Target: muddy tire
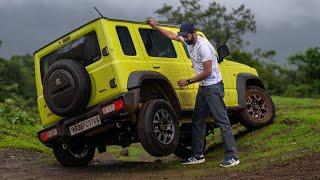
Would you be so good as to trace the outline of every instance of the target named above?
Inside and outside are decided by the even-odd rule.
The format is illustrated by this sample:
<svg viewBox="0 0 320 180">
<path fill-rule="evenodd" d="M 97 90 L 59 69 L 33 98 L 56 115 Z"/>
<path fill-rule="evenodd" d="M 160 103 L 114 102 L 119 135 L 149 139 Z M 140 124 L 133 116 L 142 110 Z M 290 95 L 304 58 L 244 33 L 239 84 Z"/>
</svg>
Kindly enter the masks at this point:
<svg viewBox="0 0 320 180">
<path fill-rule="evenodd" d="M 76 167 L 85 166 L 89 164 L 93 158 L 95 153 L 95 148 L 91 146 L 86 144 L 69 145 L 64 144 L 60 144 L 54 147 L 53 148 L 53 152 L 56 158 L 60 164 L 66 167 Z"/>
<path fill-rule="evenodd" d="M 179 141 L 180 134 L 180 130 L 178 121 L 177 116 L 175 112 L 171 106 L 167 101 L 160 99 L 155 99 L 144 103 L 140 111 L 139 116 L 137 127 L 138 136 L 143 147 L 149 154 L 157 157 L 161 157 L 166 156 L 174 152 L 178 145 Z"/>
<path fill-rule="evenodd" d="M 265 90 L 255 86 L 250 86 L 246 88 L 246 109 L 240 113 L 240 121 L 242 125 L 249 129 L 255 129 L 260 128 L 269 124 L 273 122 L 275 117 L 275 109 L 274 104 L 271 98 L 267 93 Z"/>
</svg>

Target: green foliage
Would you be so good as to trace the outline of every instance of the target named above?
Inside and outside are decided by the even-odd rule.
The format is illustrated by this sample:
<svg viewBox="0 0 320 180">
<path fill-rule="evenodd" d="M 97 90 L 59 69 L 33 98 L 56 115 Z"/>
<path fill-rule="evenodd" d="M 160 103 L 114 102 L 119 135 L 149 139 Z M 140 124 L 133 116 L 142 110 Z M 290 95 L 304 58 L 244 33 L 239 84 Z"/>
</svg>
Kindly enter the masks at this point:
<svg viewBox="0 0 320 180">
<path fill-rule="evenodd" d="M 0 59 L 0 102 L 7 98 L 12 97 L 13 94 L 18 94 L 23 97 L 27 99 L 33 99 L 35 103 L 36 96 L 34 66 L 33 57 L 28 54 L 23 56 L 12 56 L 12 59 L 6 60 Z"/>
<path fill-rule="evenodd" d="M 19 94 L 26 98 L 36 98 L 35 80 L 34 65 L 34 61 L 32 56 L 28 54 L 27 55 L 21 56 L 14 56 L 8 61 L 7 66 L 5 70 L 5 75 L 6 73 L 5 80 L 10 84 L 17 83 L 18 85 L 18 94 Z"/>
<path fill-rule="evenodd" d="M 239 50 L 234 51 L 230 57 L 230 60 L 236 61 L 241 63 L 246 64 L 256 69 L 259 75 L 267 89 L 270 94 L 275 95 L 281 95 L 293 97 L 320 97 L 320 48 L 310 48 L 304 53 L 299 52 L 289 57 L 289 64 L 295 66 L 295 68 L 291 69 L 276 64 L 273 58 L 276 54 L 276 51 L 262 51 L 261 49 L 257 49 L 252 53 Z"/>
<path fill-rule="evenodd" d="M 13 124 L 7 121 L 1 120 L 1 117 L 0 119 L 0 148 L 14 148 L 29 150 L 47 153 L 51 153 L 50 149 L 45 146 L 39 141 L 37 137 L 37 133 L 41 127 L 40 125 L 36 124 L 29 125 L 25 124 Z"/>
<path fill-rule="evenodd" d="M 320 48 L 318 47 L 313 47 L 315 48 L 310 48 L 308 49 L 304 52 L 298 52 L 288 58 L 289 62 L 296 67 L 295 73 L 293 76 L 292 82 L 285 93 L 285 95 L 297 97 L 320 97 Z"/>
<path fill-rule="evenodd" d="M 0 42 L 0 48 L 2 45 L 3 41 L 1 39 Z"/>
<path fill-rule="evenodd" d="M 32 125 L 37 123 L 38 121 L 38 117 L 36 111 L 28 106 L 26 101 L 24 99 L 20 99 L 16 97 L 16 99 L 5 99 L 4 103 L 0 105 L 0 113 L 1 115 L 0 120 L 9 122 L 11 124 L 21 124 Z"/>
<path fill-rule="evenodd" d="M 288 59 L 291 64 L 296 65 L 298 71 L 302 73 L 304 76 L 297 77 L 299 82 L 311 82 L 315 80 L 316 79 L 320 79 L 320 48 L 318 47 L 314 47 L 316 48 L 311 48 L 307 49 L 304 53 L 300 52 L 298 52 L 295 54 L 289 57 Z"/>
<path fill-rule="evenodd" d="M 160 21 L 164 23 L 181 24 L 187 22 L 191 22 L 197 25 L 205 34 L 207 38 L 217 46 L 224 44 L 228 44 L 232 51 L 231 60 L 246 64 L 254 68 L 258 71 L 259 75 L 269 92 L 274 95 L 281 95 L 297 97 L 320 97 L 320 52 L 318 47 L 309 49 L 303 53 L 299 52 L 289 58 L 289 64 L 294 65 L 297 69 L 291 69 L 278 65 L 273 59 L 277 53 L 274 50 L 264 51 L 258 48 L 252 53 L 240 50 L 243 46 L 247 44 L 242 38 L 245 33 L 256 31 L 256 24 L 253 13 L 243 5 L 229 10 L 224 6 L 217 2 L 210 2 L 206 8 L 200 4 L 201 0 L 180 0 L 180 4 L 175 8 L 171 5 L 165 4 L 159 9 L 154 12 L 160 16 Z"/>
<path fill-rule="evenodd" d="M 9 98 L 14 94 L 18 92 L 18 85 L 15 83 L 10 83 L 5 80 L 5 75 L 6 77 L 5 71 L 7 63 L 8 62 L 0 58 L 0 102 L 2 102 L 7 98 Z"/>
<path fill-rule="evenodd" d="M 208 7 L 205 10 L 200 4 L 200 0 L 180 0 L 180 5 L 175 10 L 172 5 L 165 4 L 159 9 L 154 12 L 159 15 L 163 23 L 181 24 L 187 22 L 191 22 L 195 24 L 205 33 L 206 37 L 212 41 L 218 46 L 228 43 L 231 49 L 240 49 L 243 45 L 249 43 L 244 41 L 242 37 L 245 33 L 252 32 L 256 32 L 256 24 L 254 19 L 254 15 L 252 14 L 250 9 L 247 9 L 243 4 L 237 8 L 230 9 L 232 11 L 227 11 L 226 7 L 214 1 L 209 3 Z"/>
<path fill-rule="evenodd" d="M 250 66 L 256 69 L 261 79 L 269 93 L 273 95 L 278 95 L 283 93 L 286 89 L 286 69 L 278 65 L 274 62 L 273 61 L 269 62 L 265 62 L 261 60 L 264 59 L 271 59 L 277 54 L 273 51 L 261 51 L 260 49 L 256 49 L 254 53 L 251 53 L 238 50 L 234 51 L 230 57 L 229 58 L 230 60 L 242 63 Z"/>
</svg>

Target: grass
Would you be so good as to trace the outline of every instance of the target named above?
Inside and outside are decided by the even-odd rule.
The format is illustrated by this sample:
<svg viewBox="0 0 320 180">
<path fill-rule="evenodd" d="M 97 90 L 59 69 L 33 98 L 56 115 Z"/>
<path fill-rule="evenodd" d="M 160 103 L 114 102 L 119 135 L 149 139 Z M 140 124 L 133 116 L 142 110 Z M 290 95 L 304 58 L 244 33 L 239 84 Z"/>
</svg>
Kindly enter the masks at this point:
<svg viewBox="0 0 320 180">
<path fill-rule="evenodd" d="M 281 97 L 272 97 L 276 106 L 277 115 L 274 123 L 261 129 L 253 131 L 247 131 L 244 127 L 239 126 L 234 129 L 236 136 L 237 145 L 239 152 L 238 154 L 241 160 L 241 164 L 231 169 L 221 169 L 218 165 L 223 157 L 223 149 L 221 145 L 220 134 L 218 128 L 214 134 L 209 136 L 207 139 L 214 148 L 206 156 L 207 163 L 195 166 L 181 166 L 178 161 L 172 161 L 161 164 L 154 163 L 146 166 L 149 177 L 162 177 L 166 176 L 170 178 L 175 177 L 184 178 L 205 177 L 214 174 L 232 173 L 248 171 L 252 171 L 275 164 L 288 161 L 311 154 L 320 152 L 320 103 L 320 99 L 310 99 L 306 98 L 302 99 Z M 133 177 L 139 177 L 141 172 L 142 167 L 132 167 L 129 172 L 128 169 L 119 174 L 125 177 L 129 175 Z M 158 171 L 161 171 L 161 175 L 156 175 Z M 111 175 L 113 173 L 106 173 L 105 176 Z"/>
<path fill-rule="evenodd" d="M 223 158 L 223 149 L 221 145 L 220 134 L 219 129 L 215 130 L 215 133 L 207 138 L 209 144 L 213 147 L 211 151 L 207 153 L 206 158 L 207 162 L 203 164 L 195 166 L 181 166 L 178 160 L 173 158 L 162 158 L 163 163 L 144 163 L 139 159 L 144 156 L 149 156 L 138 143 L 129 147 L 129 156 L 120 156 L 117 154 L 121 151 L 121 147 L 112 146 L 108 148 L 108 153 L 115 155 L 116 160 L 127 164 L 136 163 L 132 166 L 120 165 L 113 167 L 116 171 L 105 171 L 102 177 L 141 177 L 141 174 L 151 177 L 174 178 L 174 177 L 183 178 L 205 177 L 213 174 L 251 171 L 269 166 L 276 163 L 285 162 L 311 154 L 320 152 L 320 99 L 303 99 L 280 97 L 273 97 L 277 112 L 276 118 L 274 123 L 261 129 L 253 131 L 247 131 L 243 126 L 238 126 L 234 129 L 241 164 L 233 169 L 222 169 L 217 166 Z M 0 122 L 0 148 L 16 148 L 29 149 L 47 153 L 51 151 L 40 143 L 36 137 L 36 132 L 42 127 L 38 126 L 10 125 L 4 122 Z"/>
<path fill-rule="evenodd" d="M 4 121 L 0 120 L 0 148 L 12 148 L 29 150 L 41 152 L 45 153 L 49 153 L 50 149 L 45 147 L 37 138 L 37 131 L 42 128 L 41 127 L 40 125 L 24 125 L 16 124 L 14 125 Z"/>
</svg>

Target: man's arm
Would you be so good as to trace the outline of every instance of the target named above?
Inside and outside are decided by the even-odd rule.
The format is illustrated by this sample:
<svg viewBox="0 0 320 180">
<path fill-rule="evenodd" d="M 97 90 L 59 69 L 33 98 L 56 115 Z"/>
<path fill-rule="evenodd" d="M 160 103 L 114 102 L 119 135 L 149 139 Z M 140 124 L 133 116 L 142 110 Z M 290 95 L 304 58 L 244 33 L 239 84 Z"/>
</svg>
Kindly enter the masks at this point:
<svg viewBox="0 0 320 180">
<path fill-rule="evenodd" d="M 147 22 L 151 27 L 157 30 L 167 37 L 173 40 L 175 40 L 181 42 L 181 39 L 179 38 L 177 33 L 170 31 L 160 27 L 157 22 L 153 19 L 148 19 Z"/>
<path fill-rule="evenodd" d="M 212 52 L 209 47 L 210 46 L 201 46 L 200 50 L 200 54 L 202 61 L 201 59 L 203 66 L 204 70 L 196 76 L 191 78 L 190 81 L 192 82 L 185 82 L 188 80 L 182 80 L 178 81 L 178 85 L 181 87 L 188 85 L 188 84 L 198 82 L 203 80 L 209 77 L 212 73 L 212 63 L 215 61 L 217 61 L 217 56 L 214 56 Z"/>
<path fill-rule="evenodd" d="M 203 63 L 204 70 L 200 73 L 194 77 L 190 78 L 192 84 L 193 83 L 198 82 L 203 80 L 209 77 L 212 73 L 212 60 L 208 60 L 204 62 Z M 187 86 L 189 84 L 187 80 L 183 79 L 178 81 L 178 85 L 181 87 Z"/>
<path fill-rule="evenodd" d="M 213 61 L 209 60 L 205 62 L 203 62 L 204 71 L 201 72 L 201 73 L 194 77 L 190 79 L 192 83 L 198 82 L 204 80 L 209 77 L 212 73 L 212 62 Z"/>
</svg>

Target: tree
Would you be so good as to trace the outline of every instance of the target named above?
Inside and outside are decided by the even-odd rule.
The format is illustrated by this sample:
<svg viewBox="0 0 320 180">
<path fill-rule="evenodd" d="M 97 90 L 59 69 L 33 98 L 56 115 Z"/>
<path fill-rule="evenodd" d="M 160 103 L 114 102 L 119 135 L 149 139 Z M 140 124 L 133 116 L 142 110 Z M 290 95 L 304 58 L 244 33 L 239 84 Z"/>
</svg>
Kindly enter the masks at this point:
<svg viewBox="0 0 320 180">
<path fill-rule="evenodd" d="M 273 58 L 276 54 L 276 52 L 272 50 L 268 51 L 263 51 L 260 49 L 256 49 L 253 53 L 241 51 L 242 50 L 237 50 L 233 52 L 229 58 L 230 60 L 242 63 L 250 66 L 256 69 L 259 75 L 259 76 L 269 93 L 273 95 L 282 95 L 286 90 L 288 83 L 287 79 L 289 79 L 288 75 L 287 77 L 288 70 L 280 66 L 273 62 L 266 62 L 261 60 L 265 59 L 269 59 L 267 60 L 273 59 Z"/>
<path fill-rule="evenodd" d="M 2 102 L 7 98 L 13 97 L 11 96 L 16 93 L 17 93 L 17 89 L 18 85 L 15 83 L 8 83 L 4 77 L 6 76 L 6 73 L 7 61 L 1 58 L 0 59 L 0 102 Z"/>
<path fill-rule="evenodd" d="M 302 52 L 298 52 L 288 58 L 289 62 L 297 67 L 297 69 L 301 74 L 302 72 L 302 76 L 300 76 L 298 80 L 301 82 L 310 83 L 314 81 L 315 80 L 320 80 L 320 48 L 318 47 L 314 47 L 316 48 L 311 48 L 307 49 L 304 53 Z"/>
<path fill-rule="evenodd" d="M 292 96 L 307 97 L 320 97 L 320 48 L 318 47 L 313 47 L 315 48 L 310 48 L 308 49 L 304 52 L 298 52 L 288 58 L 289 63 L 295 66 L 296 67 L 294 79 L 292 82 L 292 86 L 288 92 L 286 93 Z"/>
<path fill-rule="evenodd" d="M 165 4 L 159 9 L 154 12 L 160 16 L 160 22 L 165 23 L 177 24 L 181 24 L 185 22 L 190 22 L 196 24 L 197 27 L 204 32 L 207 38 L 211 41 L 217 46 L 219 46 L 227 43 L 232 50 L 241 49 L 244 45 L 249 43 L 244 41 L 242 37 L 245 33 L 250 32 L 256 32 L 256 24 L 254 18 L 254 16 L 251 12 L 251 10 L 242 5 L 237 8 L 233 8 L 229 13 L 226 7 L 216 2 L 209 3 L 207 9 L 200 5 L 200 0 L 180 0 L 180 5 L 175 10 L 172 5 Z"/>
<path fill-rule="evenodd" d="M 28 55 L 18 56 L 16 55 L 11 57 L 7 62 L 4 70 L 3 71 L 4 76 L 2 76 L 4 80 L 8 84 L 17 84 L 18 86 L 18 94 L 25 98 L 36 98 L 35 81 L 34 62 L 33 58 L 31 55 L 27 54 Z"/>
</svg>

